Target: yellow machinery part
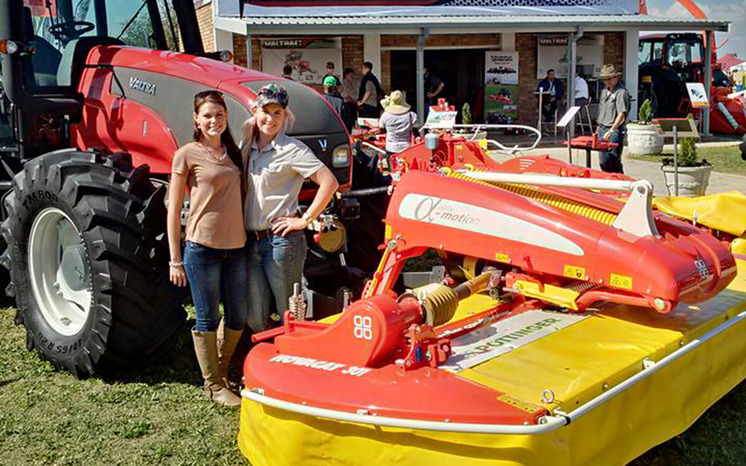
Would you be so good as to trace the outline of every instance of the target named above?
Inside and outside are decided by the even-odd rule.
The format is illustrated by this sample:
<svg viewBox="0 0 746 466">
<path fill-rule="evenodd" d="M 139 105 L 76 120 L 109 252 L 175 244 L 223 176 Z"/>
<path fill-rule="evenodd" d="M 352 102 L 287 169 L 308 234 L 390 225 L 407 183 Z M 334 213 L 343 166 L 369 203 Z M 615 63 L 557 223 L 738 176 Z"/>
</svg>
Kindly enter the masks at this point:
<svg viewBox="0 0 746 466">
<path fill-rule="evenodd" d="M 610 226 L 616 218 L 616 215 L 599 209 L 569 200 L 557 195 L 546 193 L 534 188 L 522 185 L 503 183 L 491 183 L 474 179 L 459 173 L 452 172 L 448 176 L 459 179 L 486 186 L 511 192 L 537 201 L 565 211 L 579 215 L 584 217 Z"/>
<path fill-rule="evenodd" d="M 746 236 L 735 239 L 731 244 L 731 252 L 736 256 L 737 273 L 736 278 L 729 284 L 728 288 L 739 291 L 746 292 Z"/>
<path fill-rule="evenodd" d="M 432 466 L 605 465 L 625 464 L 652 447 L 683 432 L 708 408 L 746 377 L 746 337 L 746 321 L 742 321 L 592 410 L 568 425 L 542 435 L 500 435 L 433 432 L 399 428 L 377 427 L 306 416 L 260 405 L 246 399 L 242 401 L 239 447 L 255 466 L 326 465 L 356 465 L 379 464 L 402 466 L 428 465 Z M 569 412 L 641 370 L 644 358 L 656 361 L 711 329 L 746 310 L 746 294 L 729 290 L 691 310 L 685 305 L 666 315 L 622 307 L 608 315 L 594 315 L 499 357 L 462 372 L 457 375 L 507 394 L 518 403 L 528 406 L 541 405 Z M 475 296 L 461 302 L 455 319 L 466 317 L 489 304 L 485 296 Z M 548 405 L 541 400 L 544 389 L 552 389 L 556 401 Z"/>
<path fill-rule="evenodd" d="M 746 195 L 737 191 L 691 198 L 687 197 L 662 197 L 654 199 L 654 206 L 660 211 L 681 218 L 692 221 L 696 215 L 697 223 L 714 229 L 726 232 L 738 237 L 746 234 Z"/>
<path fill-rule="evenodd" d="M 574 310 L 578 310 L 576 299 L 581 294 L 573 290 L 546 284 L 542 284 L 521 280 L 516 280 L 512 288 L 525 296 L 535 298 L 548 303 L 554 304 Z"/>
</svg>

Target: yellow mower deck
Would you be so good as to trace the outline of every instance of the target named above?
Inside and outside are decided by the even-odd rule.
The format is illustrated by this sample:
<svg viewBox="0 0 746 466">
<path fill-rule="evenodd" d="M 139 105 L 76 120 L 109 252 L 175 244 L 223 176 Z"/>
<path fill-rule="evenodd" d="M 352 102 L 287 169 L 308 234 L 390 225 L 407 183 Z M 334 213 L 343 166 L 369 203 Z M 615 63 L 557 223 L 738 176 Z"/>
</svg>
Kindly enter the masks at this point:
<svg viewBox="0 0 746 466">
<path fill-rule="evenodd" d="M 746 286 L 741 280 L 713 299 L 695 306 L 680 306 L 670 314 L 658 314 L 645 310 L 622 307 L 589 317 L 526 345 L 459 373 L 463 377 L 510 395 L 516 404 L 530 410 L 540 404 L 555 413 L 569 413 L 638 373 L 651 361 L 657 362 L 693 341 L 694 349 L 595 407 L 569 424 L 547 433 L 528 435 L 449 433 L 374 426 L 328 420 L 287 412 L 243 399 L 239 447 L 255 466 L 355 464 L 438 465 L 553 464 L 625 464 L 650 448 L 684 431 L 709 407 L 746 377 Z M 454 320 L 459 320 L 490 305 L 489 298 L 477 296 L 463 301 Z M 698 339 L 714 330 L 723 330 L 697 346 Z"/>
</svg>

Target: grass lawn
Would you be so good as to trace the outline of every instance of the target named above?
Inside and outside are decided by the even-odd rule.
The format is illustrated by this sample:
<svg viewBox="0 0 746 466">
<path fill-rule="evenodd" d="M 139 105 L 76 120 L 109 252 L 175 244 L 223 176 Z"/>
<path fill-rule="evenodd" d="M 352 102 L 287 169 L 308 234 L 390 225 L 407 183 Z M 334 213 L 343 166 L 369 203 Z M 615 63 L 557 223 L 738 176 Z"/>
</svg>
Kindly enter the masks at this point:
<svg viewBox="0 0 746 466">
<path fill-rule="evenodd" d="M 714 171 L 729 174 L 746 175 L 746 161 L 742 161 L 739 146 L 727 146 L 725 147 L 702 147 L 698 148 L 698 153 L 699 157 L 706 159 L 713 165 Z M 660 163 L 663 157 L 672 157 L 672 151 L 659 155 L 648 155 L 636 156 L 628 155 L 633 159 Z"/>
<path fill-rule="evenodd" d="M 247 464 L 240 453 L 236 443 L 239 421 L 239 411 L 216 406 L 204 398 L 201 388 L 201 379 L 186 327 L 160 364 L 111 374 L 106 377 L 79 381 L 66 373 L 56 372 L 50 364 L 40 361 L 36 354 L 26 351 L 24 327 L 13 325 L 14 308 L 0 309 L 0 398 L 0 464 L 10 465 L 238 465 Z"/>
<path fill-rule="evenodd" d="M 50 365 L 39 360 L 36 354 L 27 352 L 23 327 L 13 325 L 14 308 L 0 309 L 0 399 L 0 465 L 242 465 L 246 464 L 236 445 L 239 412 L 215 406 L 203 398 L 197 368 L 186 327 L 174 346 L 159 365 L 111 374 L 104 379 L 75 380 L 69 374 L 54 371 Z M 637 466 L 662 465 L 743 465 L 746 455 L 746 383 L 740 385 L 715 405 L 685 433 L 650 451 L 631 464 Z"/>
</svg>

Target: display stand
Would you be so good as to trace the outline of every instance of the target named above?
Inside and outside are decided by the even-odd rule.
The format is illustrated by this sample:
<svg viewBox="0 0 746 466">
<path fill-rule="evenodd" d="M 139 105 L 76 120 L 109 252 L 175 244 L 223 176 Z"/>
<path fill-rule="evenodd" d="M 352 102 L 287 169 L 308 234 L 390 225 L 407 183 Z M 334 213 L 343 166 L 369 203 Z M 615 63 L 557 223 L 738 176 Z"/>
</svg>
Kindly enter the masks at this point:
<svg viewBox="0 0 746 466">
<path fill-rule="evenodd" d="M 565 113 L 560 120 L 556 125 L 564 131 L 566 142 L 568 149 L 569 161 L 572 165 L 572 148 L 570 143 L 571 137 L 570 133 L 568 130 L 568 125 L 573 124 L 574 126 L 574 120 L 580 110 L 580 106 L 571 106 Z"/>
<path fill-rule="evenodd" d="M 673 156 L 674 166 L 674 195 L 678 197 L 678 137 L 688 137 L 699 138 L 699 133 L 697 129 L 697 125 L 693 119 L 687 118 L 660 118 L 652 121 L 656 126 L 658 131 L 662 134 L 664 138 L 669 137 L 673 138 L 673 142 L 674 152 Z"/>
</svg>

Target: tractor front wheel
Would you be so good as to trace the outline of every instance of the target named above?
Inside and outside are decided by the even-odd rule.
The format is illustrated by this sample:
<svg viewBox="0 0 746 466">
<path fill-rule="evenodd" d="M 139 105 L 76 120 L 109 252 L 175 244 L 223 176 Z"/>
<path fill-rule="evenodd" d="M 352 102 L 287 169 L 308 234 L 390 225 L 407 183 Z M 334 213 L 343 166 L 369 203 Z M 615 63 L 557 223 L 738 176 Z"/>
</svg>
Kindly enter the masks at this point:
<svg viewBox="0 0 746 466">
<path fill-rule="evenodd" d="M 168 254 L 165 233 L 165 187 L 156 187 L 150 182 L 148 166 L 132 168 L 130 154 L 120 153 L 104 156 L 98 153 L 65 150 L 50 153 L 30 161 L 13 180 L 13 188 L 4 201 L 7 216 L 2 225 L 2 232 L 8 247 L 2 262 L 9 268 L 12 283 L 9 289 L 15 296 L 18 312 L 16 321 L 26 326 L 28 350 L 35 349 L 56 367 L 70 371 L 77 377 L 92 375 L 105 364 L 126 365 L 148 361 L 158 354 L 173 334 L 183 326 L 185 314 L 181 305 L 181 293 L 168 282 Z"/>
</svg>

